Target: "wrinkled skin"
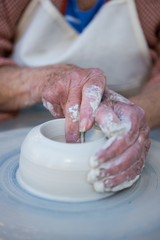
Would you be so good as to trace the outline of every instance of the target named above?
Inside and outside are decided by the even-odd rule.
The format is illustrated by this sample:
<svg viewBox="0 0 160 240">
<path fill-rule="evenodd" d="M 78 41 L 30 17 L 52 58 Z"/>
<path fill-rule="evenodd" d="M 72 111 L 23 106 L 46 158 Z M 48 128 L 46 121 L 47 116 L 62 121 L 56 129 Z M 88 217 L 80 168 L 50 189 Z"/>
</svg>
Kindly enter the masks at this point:
<svg viewBox="0 0 160 240">
<path fill-rule="evenodd" d="M 130 186 L 137 180 L 141 173 L 143 169 L 145 161 L 146 156 L 150 146 L 149 133 L 149 128 L 146 123 L 144 111 L 139 107 L 120 95 L 110 90 L 109 90 L 104 94 L 104 98 L 97 111 L 95 116 L 95 120 L 98 124 L 107 137 L 106 144 L 92 158 L 90 162 L 92 168 L 88 175 L 88 181 L 93 184 L 96 191 L 100 192 L 111 191 L 115 191 L 123 189 Z"/>
<path fill-rule="evenodd" d="M 50 82 L 47 84 L 42 92 L 42 100 L 44 105 L 51 113 L 55 118 L 66 117 L 66 141 L 71 143 L 72 142 L 80 142 L 80 131 L 85 131 L 91 128 L 94 123 L 95 112 L 97 109 L 102 98 L 103 93 L 105 88 L 105 84 L 106 78 L 102 71 L 98 69 L 94 68 L 89 68 L 85 69 L 74 67 L 61 73 L 54 77 L 54 83 Z"/>
<path fill-rule="evenodd" d="M 144 111 L 139 107 L 120 95 L 106 88 L 105 84 L 106 80 L 104 73 L 100 70 L 95 68 L 85 69 L 74 67 L 54 76 L 54 84 L 51 80 L 47 83 L 42 92 L 42 100 L 44 105 L 51 113 L 55 118 L 66 117 L 66 142 L 80 142 L 80 132 L 84 132 L 91 128 L 95 122 L 98 124 L 106 136 L 106 143 L 91 159 L 90 164 L 91 168 L 88 174 L 88 180 L 98 192 L 115 191 L 131 186 L 139 177 L 143 169 L 146 156 L 150 145 L 149 136 L 149 128 L 146 123 Z"/>
</svg>

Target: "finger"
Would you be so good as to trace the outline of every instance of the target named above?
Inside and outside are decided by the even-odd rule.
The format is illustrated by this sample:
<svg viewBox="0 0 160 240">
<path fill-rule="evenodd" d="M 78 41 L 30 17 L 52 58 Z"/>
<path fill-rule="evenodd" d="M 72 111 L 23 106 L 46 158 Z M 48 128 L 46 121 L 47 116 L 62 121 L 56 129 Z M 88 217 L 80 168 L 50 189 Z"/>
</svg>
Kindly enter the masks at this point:
<svg viewBox="0 0 160 240">
<path fill-rule="evenodd" d="M 128 147 L 130 146 L 126 140 L 124 134 L 123 136 L 119 135 L 120 136 L 114 136 L 108 139 L 101 149 L 93 156 L 90 159 L 90 165 L 94 168 L 100 165 L 105 162 L 109 161 L 109 160 L 117 157 L 123 153 L 127 148 Z"/>
<path fill-rule="evenodd" d="M 87 82 L 84 84 L 82 94 L 82 99 L 80 111 L 80 131 L 83 132 L 84 132 L 91 128 L 92 124 L 93 125 L 95 113 L 100 103 L 104 92 L 105 86 L 105 77 L 101 70 L 97 69 L 93 69 L 89 76 L 88 75 Z M 88 79 L 89 77 L 89 81 Z"/>
<path fill-rule="evenodd" d="M 113 177 L 109 177 L 100 181 L 95 182 L 94 185 L 95 190 L 98 192 L 112 191 L 114 192 L 119 191 L 123 189 L 127 188 L 133 185 L 133 184 L 140 176 L 140 175 L 142 172 L 144 164 L 144 156 L 141 157 L 143 158 L 138 161 L 128 169 L 125 171 Z"/>
<path fill-rule="evenodd" d="M 104 163 L 97 169 L 92 169 L 88 175 L 88 181 L 92 183 L 98 180 L 101 180 L 107 177 L 109 177 L 117 175 L 122 172 L 126 171 L 129 167 L 136 163 L 140 158 L 143 150 L 141 145 L 138 140 L 137 140 L 135 144 L 130 147 L 123 153 L 119 156 L 109 161 Z"/>
<path fill-rule="evenodd" d="M 93 86 L 87 86 L 87 87 L 83 89 L 83 93 L 81 106 L 80 111 L 80 131 L 83 132 L 84 132 L 91 128 L 93 124 L 94 120 L 95 113 L 101 101 L 102 95 L 103 94 L 102 89 L 95 85 L 91 85 Z"/>
<path fill-rule="evenodd" d="M 133 103 L 128 99 L 116 92 L 112 90 L 108 89 L 105 93 L 105 98 L 107 101 L 108 102 L 116 102 L 114 103 L 118 102 L 125 103 L 125 104 L 134 105 L 134 103 Z"/>
<path fill-rule="evenodd" d="M 80 142 L 79 122 L 79 113 L 81 101 L 81 90 L 77 88 L 72 88 L 69 93 L 68 98 L 65 109 L 65 119 L 66 117 L 65 129 L 66 141 L 70 143 L 73 143 Z"/>
<path fill-rule="evenodd" d="M 72 105 L 66 105 L 66 111 L 65 118 L 66 116 L 65 131 L 66 141 L 69 143 L 79 143 L 80 141 L 79 123 L 79 104 L 76 104 Z"/>
<path fill-rule="evenodd" d="M 115 107 L 114 108 L 115 113 L 117 114 L 125 130 L 124 133 L 120 134 L 115 138 L 115 137 L 110 138 L 99 152 L 97 152 L 93 158 L 91 159 L 93 165 L 96 165 L 109 160 L 118 156 L 123 152 L 136 141 L 137 137 L 138 138 L 141 127 L 145 124 L 143 112 L 140 110 L 138 106 L 132 105 L 131 106 L 121 103 L 117 103 Z"/>
<path fill-rule="evenodd" d="M 70 104 L 67 107 L 68 110 L 70 108 L 76 105 L 77 103 L 80 108 L 79 119 L 80 125 L 77 121 L 74 121 L 75 128 L 76 134 L 74 134 L 74 142 L 75 140 L 75 136 L 80 136 L 80 133 L 79 133 L 77 128 L 78 124 L 79 124 L 79 131 L 84 132 L 91 128 L 93 124 L 94 120 L 94 112 L 97 108 L 98 105 L 101 100 L 105 86 L 105 77 L 102 71 L 94 68 L 95 69 L 87 69 L 82 71 L 82 69 L 79 69 L 78 74 L 76 73 L 72 73 L 72 79 L 73 79 L 72 83 L 69 88 L 69 94 L 67 102 Z M 68 117 L 67 121 L 69 125 L 67 126 L 66 131 L 67 136 L 69 136 L 69 140 L 70 142 L 71 131 L 69 130 L 71 125 L 73 125 L 70 117 L 68 113 Z M 69 112 L 67 110 L 65 114 Z M 76 141 L 79 141 L 78 137 Z"/>
<path fill-rule="evenodd" d="M 48 110 L 49 110 L 50 113 L 56 118 L 60 118 L 64 116 L 61 106 L 59 104 L 52 102 L 52 103 L 48 101 L 43 98 L 42 97 L 42 102 L 44 107 Z"/>
<path fill-rule="evenodd" d="M 106 104 L 101 103 L 99 107 L 96 112 L 95 116 L 95 120 L 96 122 L 104 133 L 108 138 L 112 137 L 112 136 L 120 134 L 122 131 L 123 133 L 125 129 L 125 125 L 121 123 L 120 119 L 118 117 L 112 109 L 111 106 L 107 106 Z"/>
</svg>

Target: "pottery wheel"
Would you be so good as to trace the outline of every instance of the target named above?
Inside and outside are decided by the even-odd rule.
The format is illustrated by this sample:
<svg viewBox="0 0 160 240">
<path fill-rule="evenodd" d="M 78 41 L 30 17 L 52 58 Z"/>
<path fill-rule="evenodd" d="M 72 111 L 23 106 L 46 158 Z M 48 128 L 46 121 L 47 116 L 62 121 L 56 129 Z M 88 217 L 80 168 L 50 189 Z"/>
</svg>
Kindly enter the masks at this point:
<svg viewBox="0 0 160 240">
<path fill-rule="evenodd" d="M 141 177 L 130 189 L 122 191 L 106 199 L 91 202 L 81 203 L 66 203 L 55 201 L 46 200 L 32 195 L 21 188 L 18 184 L 16 178 L 16 173 L 18 166 L 20 147 L 23 140 L 30 129 L 19 129 L 0 133 L 0 222 L 0 239 L 7 240 L 76 240 L 105 240 L 109 239 L 128 240 L 160 240 L 160 159 L 159 155 L 160 143 L 152 141 L 151 148 L 149 152 L 144 170 Z"/>
</svg>

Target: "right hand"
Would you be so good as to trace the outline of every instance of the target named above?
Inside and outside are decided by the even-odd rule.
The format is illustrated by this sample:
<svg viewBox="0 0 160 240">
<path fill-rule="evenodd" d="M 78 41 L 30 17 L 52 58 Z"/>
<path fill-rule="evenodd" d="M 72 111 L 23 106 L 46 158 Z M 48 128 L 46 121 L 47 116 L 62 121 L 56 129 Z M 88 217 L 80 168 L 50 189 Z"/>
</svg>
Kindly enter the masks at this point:
<svg viewBox="0 0 160 240">
<path fill-rule="evenodd" d="M 95 120 L 102 130 L 107 137 L 106 143 L 102 147 L 91 159 L 91 169 L 88 175 L 88 181 L 94 186 L 95 190 L 99 192 L 112 191 L 117 191 L 131 186 L 139 177 L 142 172 L 147 154 L 150 146 L 149 131 L 149 127 L 146 120 L 144 110 L 137 105 L 132 102 L 114 91 L 108 90 L 104 96 L 103 100 L 98 109 L 95 116 Z"/>
</svg>

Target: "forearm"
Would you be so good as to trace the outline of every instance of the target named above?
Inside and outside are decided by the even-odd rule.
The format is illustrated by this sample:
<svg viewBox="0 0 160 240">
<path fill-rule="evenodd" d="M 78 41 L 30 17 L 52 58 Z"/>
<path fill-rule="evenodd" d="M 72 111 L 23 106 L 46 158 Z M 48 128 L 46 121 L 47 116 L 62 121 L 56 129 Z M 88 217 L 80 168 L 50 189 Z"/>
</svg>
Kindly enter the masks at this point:
<svg viewBox="0 0 160 240">
<path fill-rule="evenodd" d="M 33 68 L 13 66 L 5 66 L 0 68 L 0 111 L 12 111 L 24 108 L 25 107 L 30 106 L 41 101 L 41 93 L 45 84 L 52 78 L 52 82 L 54 78 L 54 74 L 58 74 L 58 72 L 63 70 L 69 67 L 69 65 L 53 65 L 55 66 L 49 65 L 51 66 L 43 67 Z"/>
<path fill-rule="evenodd" d="M 159 81 L 157 81 L 152 84 L 150 84 L 146 86 L 141 94 L 131 98 L 132 101 L 138 105 L 143 108 L 146 114 L 147 121 L 151 129 L 152 128 L 160 127 L 160 75 L 159 77 Z"/>
<path fill-rule="evenodd" d="M 39 79 L 38 73 L 38 69 L 34 69 L 22 68 L 15 66 L 4 66 L 6 67 L 1 67 L 0 72 L 0 110 L 3 111 L 10 111 L 20 109 L 26 106 L 30 105 L 37 100 L 33 98 L 33 101 L 31 95 L 34 93 L 35 89 L 34 90 L 38 77 Z"/>
<path fill-rule="evenodd" d="M 133 97 L 131 100 L 140 106 L 145 110 L 147 119 L 148 122 L 150 127 L 153 128 L 160 126 L 160 67 L 159 54 L 160 44 L 159 37 L 158 33 L 160 32 L 160 1 L 140 0 L 135 0 L 138 14 L 142 29 L 143 29 L 144 35 L 147 41 L 151 55 L 152 61 L 154 65 L 153 64 L 153 69 L 149 80 L 147 84 L 143 90 L 142 93 L 137 96 Z"/>
</svg>

